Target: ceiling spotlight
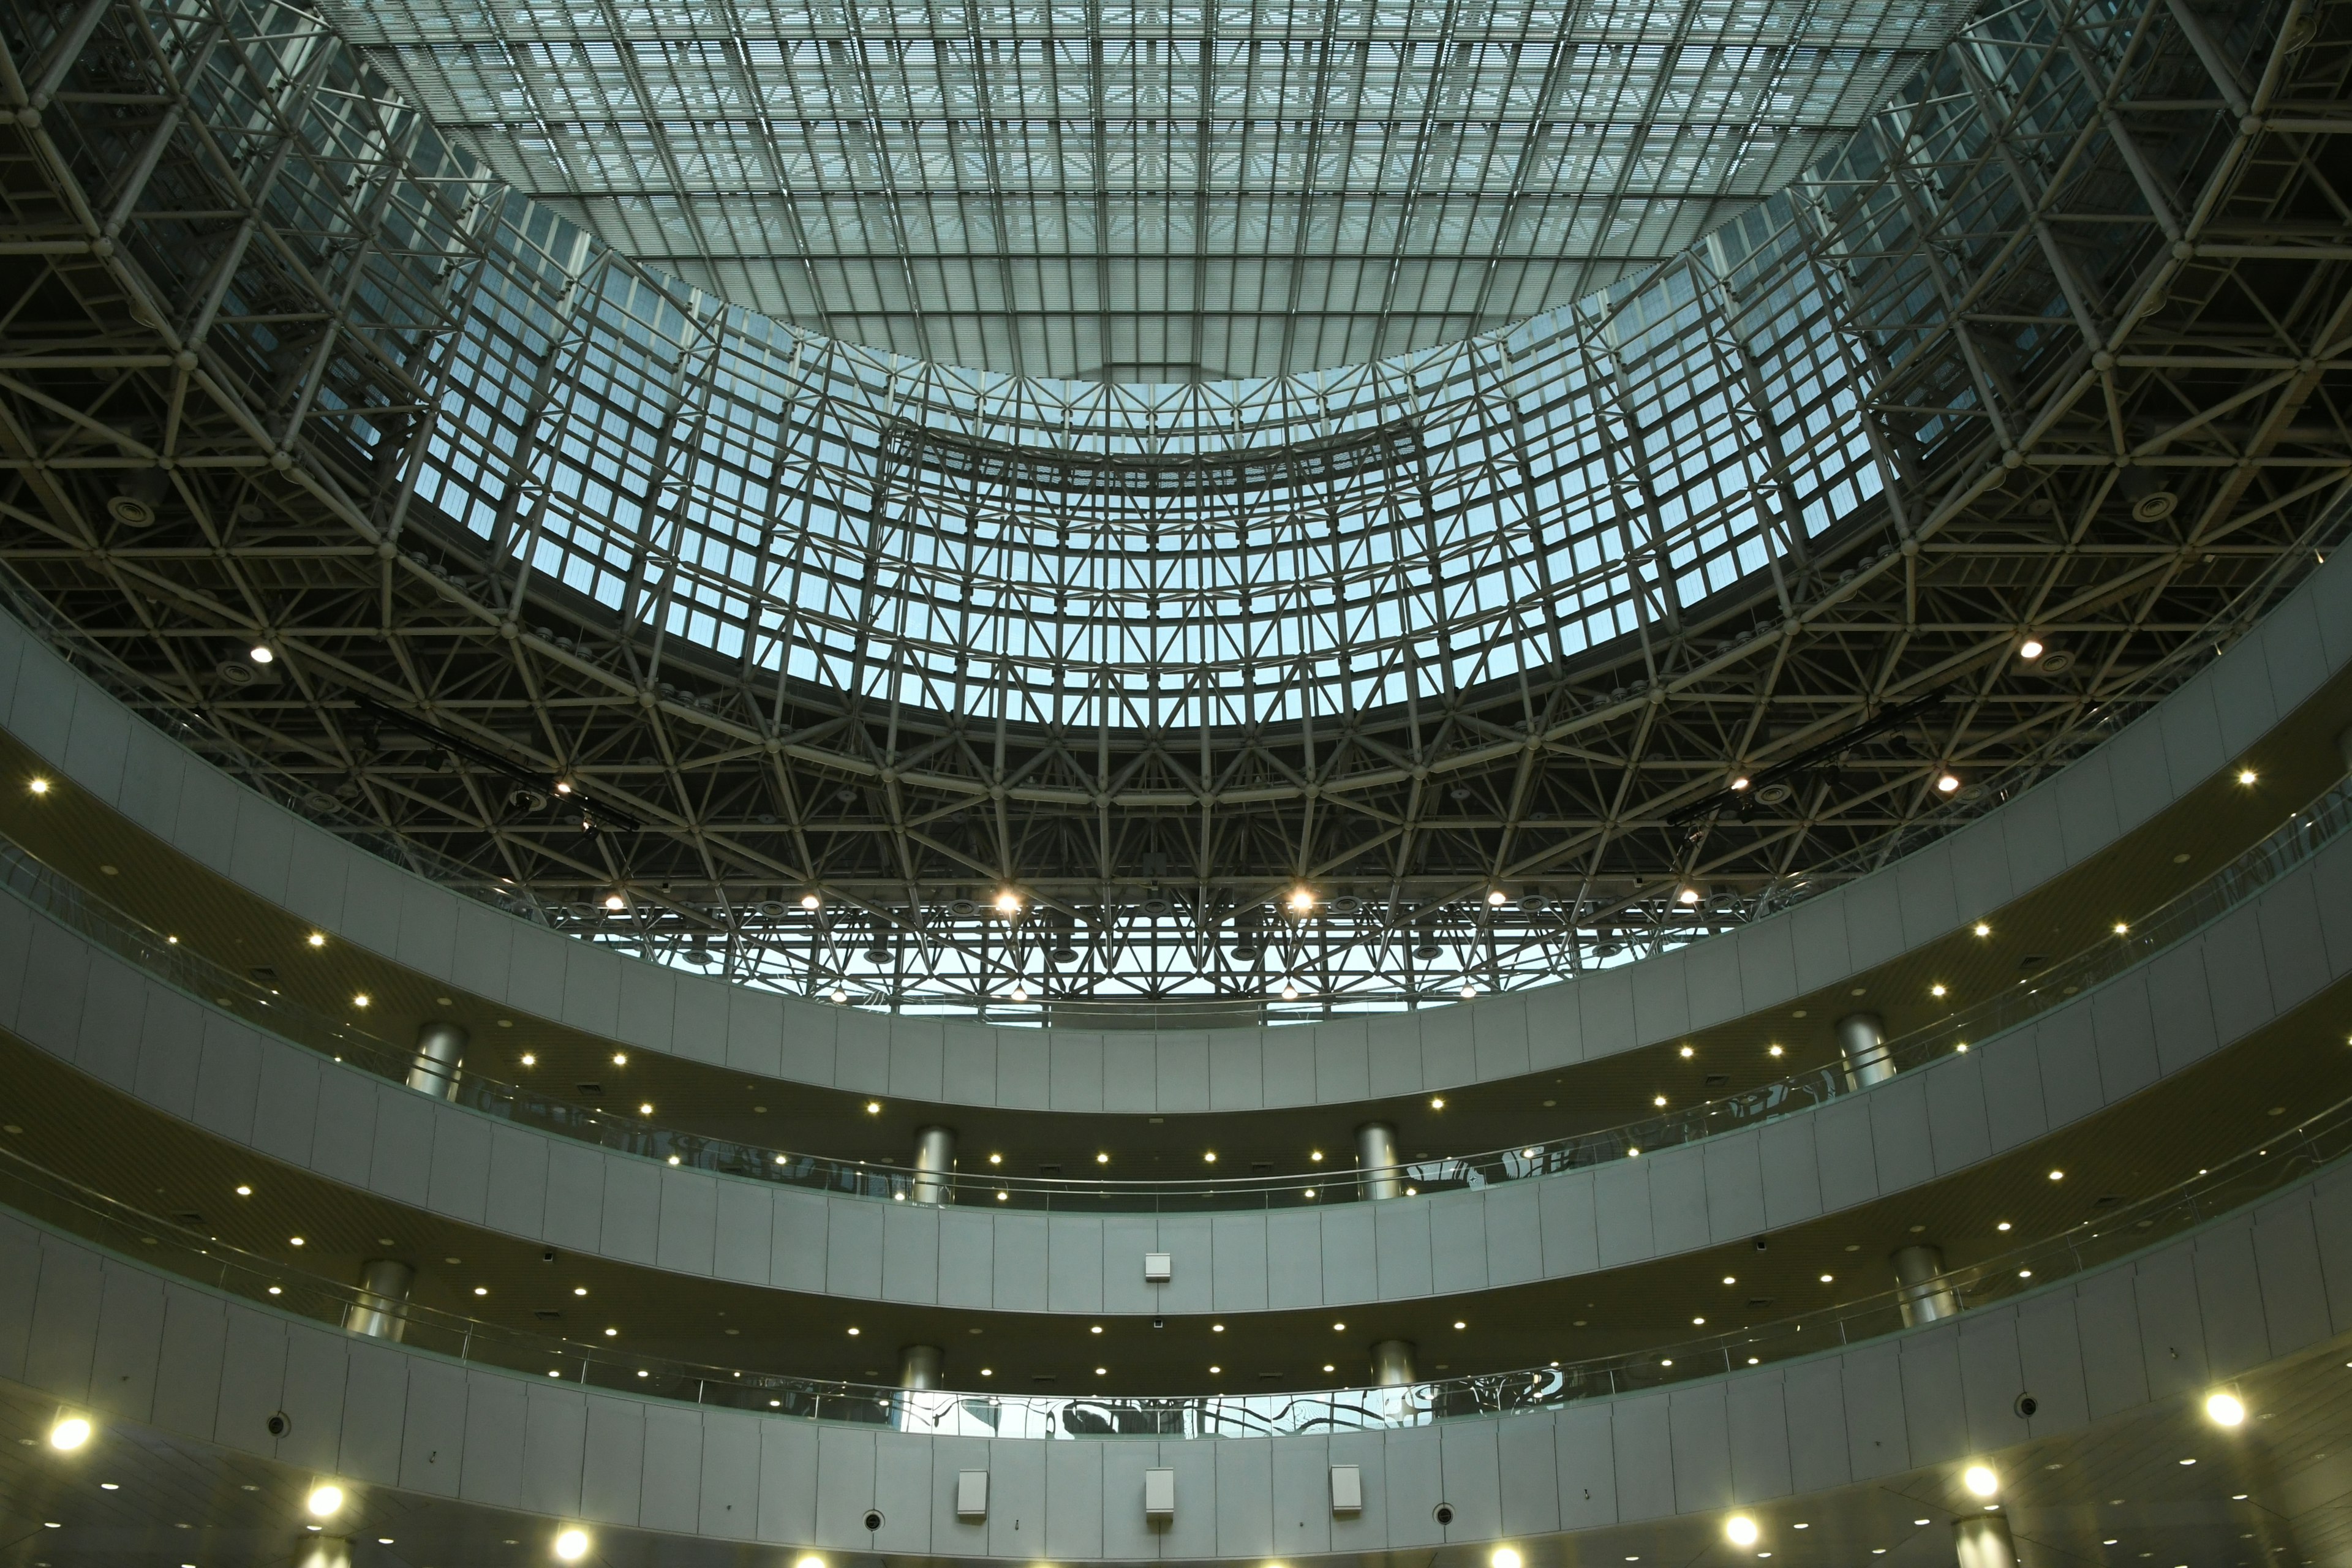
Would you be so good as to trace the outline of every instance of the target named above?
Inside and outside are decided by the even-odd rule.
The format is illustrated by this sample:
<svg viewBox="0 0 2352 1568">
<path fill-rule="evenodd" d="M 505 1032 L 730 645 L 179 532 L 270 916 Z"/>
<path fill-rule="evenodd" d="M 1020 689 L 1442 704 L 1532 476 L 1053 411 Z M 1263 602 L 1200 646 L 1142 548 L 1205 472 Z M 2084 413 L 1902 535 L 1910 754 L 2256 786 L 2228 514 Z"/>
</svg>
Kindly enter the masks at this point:
<svg viewBox="0 0 2352 1568">
<path fill-rule="evenodd" d="M 560 795 L 570 795 L 574 788 L 569 780 L 559 779 L 554 784 L 553 788 L 555 793 Z"/>
<path fill-rule="evenodd" d="M 616 1066 L 625 1066 L 628 1058 L 625 1052 L 615 1052 L 612 1058 L 613 1064 Z"/>
<path fill-rule="evenodd" d="M 2126 921 L 2118 921 L 2113 924 L 2112 929 L 2113 934 L 2119 936 L 2128 935 L 2128 925 Z"/>
<path fill-rule="evenodd" d="M 815 910 L 821 907 L 822 900 L 817 893 L 812 891 L 803 894 L 800 900 L 800 907 L 806 910 Z"/>
<path fill-rule="evenodd" d="M 309 1493 L 306 1505 L 310 1513 L 315 1517 L 322 1519 L 331 1516 L 340 1510 L 344 1500 L 344 1492 L 341 1487 L 331 1482 L 319 1484 Z"/>
<path fill-rule="evenodd" d="M 1496 1548 L 1490 1555 L 1490 1568 L 1522 1568 L 1522 1556 L 1516 1549 L 1506 1546 Z"/>
<path fill-rule="evenodd" d="M 1507 895 L 1500 889 L 1493 889 L 1487 893 L 1486 901 L 1490 907 L 1500 907 L 1507 901 Z"/>
<path fill-rule="evenodd" d="M 836 986 L 829 993 L 831 1001 L 836 1004 L 845 1003 L 847 999 L 847 993 L 843 988 Z"/>
<path fill-rule="evenodd" d="M 1941 998 L 1948 994 L 1948 987 L 1942 984 L 1938 983 L 1930 986 L 1931 995 L 1937 998 Z"/>
<path fill-rule="evenodd" d="M 2039 658 L 2045 650 L 2045 646 L 2041 639 L 2029 634 L 2020 644 L 2018 650 L 2021 658 L 2029 662 Z"/>
<path fill-rule="evenodd" d="M 1108 1163 L 1109 1156 L 1107 1152 L 1098 1152 L 1096 1157 L 1096 1161 L 1098 1165 Z"/>
<path fill-rule="evenodd" d="M 1991 933 L 1991 929 L 1988 922 L 1979 921 L 1972 928 L 1974 934 L 1980 938 L 1989 937 Z"/>
<path fill-rule="evenodd" d="M 1935 783 L 1935 786 L 1938 793 L 1949 795 L 1957 791 L 1961 787 L 1961 781 L 1957 775 L 1949 772 L 1944 772 L 1938 775 Z"/>
<path fill-rule="evenodd" d="M 1999 1490 L 1999 1479 L 1994 1471 L 1988 1466 L 1979 1464 L 1967 1467 L 1962 1479 L 1967 1489 L 1975 1496 L 1980 1498 L 1990 1498 Z"/>
<path fill-rule="evenodd" d="M 1012 889 L 1003 889 L 997 894 L 993 901 L 994 910 L 1000 915 L 1009 918 L 1016 916 L 1021 912 L 1023 907 L 1021 898 Z"/>
<path fill-rule="evenodd" d="M 1315 897 L 1312 890 L 1303 885 L 1294 889 L 1288 896 L 1287 907 L 1294 915 L 1304 915 L 1311 911 L 1315 903 Z"/>
<path fill-rule="evenodd" d="M 265 666 L 274 662 L 274 651 L 265 645 L 257 645 L 249 649 L 248 658 L 253 664 Z"/>
<path fill-rule="evenodd" d="M 604 901 L 604 907 L 609 911 L 619 911 L 625 908 L 625 901 L 622 894 L 616 891 L 607 895 Z"/>
<path fill-rule="evenodd" d="M 29 783 L 27 786 L 30 793 L 37 796 L 46 795 L 49 791 L 51 786 L 49 781 L 42 777 L 34 777 Z"/>
<path fill-rule="evenodd" d="M 1733 1516 L 1725 1522 L 1725 1535 L 1733 1544 L 1743 1547 L 1752 1546 L 1759 1537 L 1759 1526 L 1752 1518 L 1743 1514 Z"/>
<path fill-rule="evenodd" d="M 1431 1098 L 1429 1104 L 1431 1109 L 1442 1110 L 1444 1107 L 1446 1102 L 1442 1096 Z"/>
<path fill-rule="evenodd" d="M 1685 1044 L 1680 1047 L 1679 1055 L 1685 1059 L 1689 1059 L 1695 1056 L 1695 1049 L 1692 1046 Z"/>
<path fill-rule="evenodd" d="M 1010 994 L 1010 999 L 1015 1003 L 1025 1003 L 1028 999 L 1028 994 L 1024 986 L 1016 984 Z"/>
<path fill-rule="evenodd" d="M 2237 782 L 2242 785 L 2252 785 L 2257 782 L 2258 776 L 2255 771 L 2250 768 L 2241 769 L 2237 775 Z"/>
<path fill-rule="evenodd" d="M 2064 1175 L 2063 1169 L 2053 1168 L 2048 1172 L 2048 1180 L 2054 1183 L 2063 1180 Z"/>
<path fill-rule="evenodd" d="M 1467 1000 L 1475 998 L 1477 994 L 1477 989 L 1474 984 L 1465 981 L 1461 986 L 1459 994 L 1462 999 Z"/>
<path fill-rule="evenodd" d="M 1298 991 L 1295 984 L 1286 984 L 1280 994 L 1283 1000 L 1287 1001 L 1297 1001 L 1298 994 Z"/>
<path fill-rule="evenodd" d="M 1663 1108 L 1667 1104 L 1666 1097 L 1663 1095 L 1655 1095 L 1653 1100 L 1654 1107 Z"/>
<path fill-rule="evenodd" d="M 2239 1397 L 2228 1392 L 2217 1392 L 2209 1395 L 2205 1403 L 2205 1411 L 2210 1419 L 2221 1426 L 2233 1427 L 2243 1423 L 2246 1413 L 2244 1405 Z"/>
<path fill-rule="evenodd" d="M 1696 885 L 1685 884 L 1679 888 L 1675 896 L 1677 902 L 1685 907 L 1696 906 L 1701 900 L 1703 894 Z"/>
<path fill-rule="evenodd" d="M 63 1416 L 54 1424 L 48 1435 L 48 1441 L 51 1447 L 61 1451 L 73 1451 L 87 1444 L 92 1431 L 91 1422 L 86 1417 L 75 1415 Z"/>
<path fill-rule="evenodd" d="M 585 1531 L 574 1527 L 560 1532 L 554 1541 L 554 1552 L 559 1559 L 567 1562 L 576 1562 L 586 1554 L 590 1542 Z"/>
<path fill-rule="evenodd" d="M 1728 788 L 1735 792 L 1744 792 L 1749 788 L 1751 781 L 1746 774 L 1737 774 L 1729 781 Z"/>
<path fill-rule="evenodd" d="M 793 1568 L 828 1568 L 824 1558 L 812 1554 L 808 1554 L 797 1559 L 793 1564 Z"/>
<path fill-rule="evenodd" d="M 1768 1047 L 1768 1054 L 1776 1058 L 1784 1056 L 1784 1049 L 1780 1045 L 1774 1043 Z"/>
<path fill-rule="evenodd" d="M 352 999 L 352 1005 L 357 1008 L 365 1009 L 371 1005 L 371 996 L 365 993 L 355 994 Z"/>
<path fill-rule="evenodd" d="M 323 948 L 326 940 L 323 933 L 314 931 L 309 934 L 306 940 L 308 944 L 314 948 Z"/>
<path fill-rule="evenodd" d="M 1204 1152 L 1203 1158 L 1206 1163 L 1214 1163 L 1218 1158 L 1214 1151 L 1209 1151 Z"/>
<path fill-rule="evenodd" d="M 864 1108 L 868 1115 L 878 1115 L 883 1109 L 881 1103 L 876 1100 L 869 1100 Z"/>
</svg>

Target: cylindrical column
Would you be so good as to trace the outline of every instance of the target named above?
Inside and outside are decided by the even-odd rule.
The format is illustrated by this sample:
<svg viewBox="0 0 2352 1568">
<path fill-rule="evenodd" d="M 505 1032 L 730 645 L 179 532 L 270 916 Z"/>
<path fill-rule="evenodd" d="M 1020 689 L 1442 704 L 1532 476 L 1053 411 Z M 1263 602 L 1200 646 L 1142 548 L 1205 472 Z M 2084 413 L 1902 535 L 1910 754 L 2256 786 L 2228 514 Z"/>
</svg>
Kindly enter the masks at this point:
<svg viewBox="0 0 2352 1568">
<path fill-rule="evenodd" d="M 1956 1295 L 1944 1275 L 1940 1249 L 1927 1245 L 1910 1245 L 1897 1250 L 1890 1256 L 1898 1284 L 1900 1310 L 1906 1328 L 1957 1316 L 1961 1309 Z"/>
<path fill-rule="evenodd" d="M 1407 1386 L 1415 1383 L 1413 1358 L 1415 1347 L 1412 1342 L 1400 1340 L 1384 1340 L 1370 1346 L 1371 1373 L 1376 1385 L 1385 1387 Z"/>
<path fill-rule="evenodd" d="M 939 1205 L 950 1202 L 955 1143 L 955 1131 L 945 1126 L 928 1126 L 918 1130 L 914 1157 L 913 1202 Z"/>
<path fill-rule="evenodd" d="M 1857 1013 L 1839 1019 L 1835 1026 L 1835 1036 L 1851 1089 L 1865 1088 L 1895 1076 L 1895 1069 L 1885 1048 L 1883 1020 L 1875 1014 Z"/>
<path fill-rule="evenodd" d="M 1368 1122 L 1360 1126 L 1356 1132 L 1360 1178 L 1366 1197 L 1376 1200 L 1393 1198 L 1402 1194 L 1402 1183 L 1394 1127 L 1385 1122 Z"/>
<path fill-rule="evenodd" d="M 2017 1555 L 2007 1515 L 2001 1512 L 1981 1512 L 1957 1520 L 1953 1529 L 1957 1568 L 2017 1568 Z"/>
<path fill-rule="evenodd" d="M 943 1352 L 939 1347 L 914 1343 L 902 1348 L 898 1386 L 907 1390 L 932 1390 L 939 1387 L 943 1363 Z"/>
<path fill-rule="evenodd" d="M 312 1533 L 306 1531 L 300 1538 L 302 1543 L 297 1562 L 298 1568 L 351 1568 L 352 1559 L 351 1542 L 347 1537 L 321 1532 Z"/>
<path fill-rule="evenodd" d="M 406 1083 L 413 1089 L 440 1098 L 454 1099 L 457 1085 L 457 1075 L 468 1037 L 466 1029 L 453 1023 L 436 1019 L 420 1026 L 416 1042 L 416 1058 L 408 1074 Z"/>
<path fill-rule="evenodd" d="M 359 1283 L 359 1300 L 346 1306 L 342 1325 L 352 1332 L 399 1342 L 404 1333 L 406 1306 L 415 1278 L 413 1266 L 394 1259 L 373 1259 L 362 1264 Z"/>
</svg>

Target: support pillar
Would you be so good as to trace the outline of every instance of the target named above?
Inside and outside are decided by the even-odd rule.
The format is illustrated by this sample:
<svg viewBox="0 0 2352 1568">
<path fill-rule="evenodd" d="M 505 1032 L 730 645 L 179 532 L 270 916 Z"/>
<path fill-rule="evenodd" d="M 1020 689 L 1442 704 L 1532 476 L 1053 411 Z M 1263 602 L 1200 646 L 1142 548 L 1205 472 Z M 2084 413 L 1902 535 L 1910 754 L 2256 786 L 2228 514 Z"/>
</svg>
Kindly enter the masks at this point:
<svg viewBox="0 0 2352 1568">
<path fill-rule="evenodd" d="M 950 1201 L 953 1162 L 956 1138 L 953 1129 L 934 1125 L 918 1130 L 913 1163 L 914 1177 L 911 1201 L 940 1205 Z"/>
<path fill-rule="evenodd" d="M 1875 1014 L 1857 1013 L 1840 1019 L 1835 1026 L 1835 1036 L 1851 1089 L 1863 1089 L 1892 1078 L 1896 1071 L 1885 1045 L 1883 1019 Z"/>
<path fill-rule="evenodd" d="M 2011 1531 L 2005 1512 L 1981 1512 L 1958 1519 L 1954 1525 L 1956 1568 L 2017 1568 L 2018 1560 Z"/>
<path fill-rule="evenodd" d="M 1371 1372 L 1374 1384 L 1383 1387 L 1409 1386 L 1416 1381 L 1413 1363 L 1415 1347 L 1412 1342 L 1400 1340 L 1384 1340 L 1370 1346 Z"/>
<path fill-rule="evenodd" d="M 1365 1122 L 1356 1130 L 1360 1177 L 1366 1198 L 1381 1201 L 1402 1195 L 1402 1179 L 1394 1127 L 1385 1122 Z"/>
<path fill-rule="evenodd" d="M 898 1386 L 905 1390 L 928 1391 L 939 1388 L 943 1363 L 943 1352 L 937 1346 L 916 1344 L 902 1347 Z"/>
<path fill-rule="evenodd" d="M 413 1089 L 439 1098 L 455 1100 L 459 1070 L 468 1037 L 465 1028 L 453 1023 L 436 1020 L 426 1023 L 418 1029 L 415 1058 L 407 1076 L 406 1084 Z"/>
<path fill-rule="evenodd" d="M 379 1258 L 362 1264 L 359 1283 L 359 1300 L 345 1306 L 343 1326 L 352 1332 L 397 1342 L 404 1337 L 405 1310 L 415 1277 L 415 1268 L 398 1260 Z"/>
<path fill-rule="evenodd" d="M 1890 1255 L 1898 1285 L 1900 1310 L 1906 1328 L 1955 1317 L 1961 1311 L 1957 1296 L 1943 1274 L 1943 1263 L 1939 1248 L 1926 1245 L 1909 1245 Z"/>
</svg>

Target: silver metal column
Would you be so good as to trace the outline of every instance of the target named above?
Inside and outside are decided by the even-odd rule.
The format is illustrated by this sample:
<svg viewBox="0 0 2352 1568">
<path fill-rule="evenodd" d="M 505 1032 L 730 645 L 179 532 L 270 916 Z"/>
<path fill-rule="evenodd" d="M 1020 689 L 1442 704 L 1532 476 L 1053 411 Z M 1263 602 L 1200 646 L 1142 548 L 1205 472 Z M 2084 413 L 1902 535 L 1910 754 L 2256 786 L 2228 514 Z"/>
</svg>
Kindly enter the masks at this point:
<svg viewBox="0 0 2352 1568">
<path fill-rule="evenodd" d="M 1957 1520 L 1953 1528 L 1957 1568 L 2017 1568 L 2018 1559 L 2008 1519 L 2004 1512 L 1981 1512 Z"/>
<path fill-rule="evenodd" d="M 902 1347 L 898 1386 L 907 1390 L 932 1390 L 939 1387 L 943 1363 L 943 1352 L 938 1346 L 916 1344 Z"/>
<path fill-rule="evenodd" d="M 301 1537 L 302 1545 L 297 1561 L 298 1568 L 351 1568 L 352 1555 L 350 1539 L 338 1535 L 305 1531 Z"/>
<path fill-rule="evenodd" d="M 1383 1387 L 1411 1386 L 1415 1381 L 1413 1357 L 1415 1347 L 1412 1342 L 1400 1340 L 1384 1340 L 1370 1346 L 1371 1369 L 1374 1384 Z"/>
<path fill-rule="evenodd" d="M 1865 1088 L 1895 1076 L 1895 1069 L 1885 1050 L 1883 1020 L 1875 1014 L 1857 1013 L 1837 1020 L 1835 1037 L 1845 1068 L 1850 1089 Z"/>
<path fill-rule="evenodd" d="M 1366 1122 L 1356 1130 L 1360 1176 L 1366 1197 L 1378 1201 L 1401 1196 L 1402 1183 L 1394 1127 L 1383 1122 Z"/>
<path fill-rule="evenodd" d="M 466 1029 L 453 1023 L 436 1020 L 420 1026 L 416 1042 L 417 1056 L 405 1079 L 410 1089 L 440 1098 L 454 1100 L 457 1085 L 457 1075 L 468 1037 Z"/>
<path fill-rule="evenodd" d="M 1957 1316 L 1961 1310 L 1957 1296 L 1944 1277 L 1940 1249 L 1928 1245 L 1910 1245 L 1890 1255 L 1898 1285 L 1900 1311 L 1906 1328 Z"/>
<path fill-rule="evenodd" d="M 406 1306 L 415 1278 L 414 1267 L 394 1259 L 373 1259 L 362 1264 L 359 1284 L 360 1300 L 346 1306 L 342 1325 L 351 1332 L 399 1342 L 404 1333 Z"/>
<path fill-rule="evenodd" d="M 952 1129 L 942 1126 L 928 1126 L 918 1130 L 913 1168 L 916 1173 L 911 1195 L 914 1202 L 936 1205 L 950 1202 L 956 1135 Z"/>
</svg>

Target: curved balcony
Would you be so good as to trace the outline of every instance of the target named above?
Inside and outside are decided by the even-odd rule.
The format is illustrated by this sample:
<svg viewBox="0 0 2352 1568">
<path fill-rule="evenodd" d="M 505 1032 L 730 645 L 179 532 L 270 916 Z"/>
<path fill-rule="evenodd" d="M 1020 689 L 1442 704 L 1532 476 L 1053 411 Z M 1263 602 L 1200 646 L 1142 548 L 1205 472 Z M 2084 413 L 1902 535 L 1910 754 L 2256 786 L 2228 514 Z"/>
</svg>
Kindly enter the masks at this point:
<svg viewBox="0 0 2352 1568">
<path fill-rule="evenodd" d="M 2289 719 L 2334 730 L 2347 715 L 2328 684 L 2352 653 L 2352 572 L 2341 561 L 2319 570 L 2226 652 L 2138 722 L 2005 806 L 1909 846 L 1901 859 L 1847 882 L 1822 881 L 1813 896 L 1740 931 L 1537 991 L 1412 1012 L 1278 1028 L 1139 1031 L 1032 1030 L 941 1022 L 809 1003 L 682 972 L 564 938 L 417 878 L 249 793 L 155 731 L 11 623 L 0 623 L 1 723 L 74 784 L 178 850 L 342 942 L 513 1011 L 650 1051 L 796 1083 L 958 1106 L 1172 1114 L 1339 1104 L 1500 1081 L 1667 1044 L 1693 1031 L 1764 1011 L 1965 931 L 1971 922 L 2114 849 L 2128 834 L 2227 770 Z"/>
</svg>

